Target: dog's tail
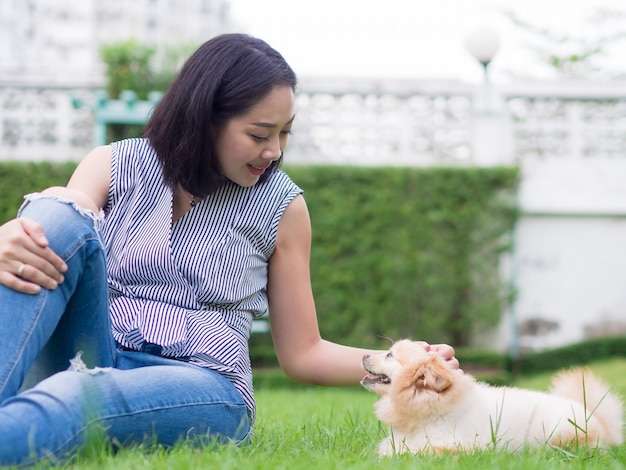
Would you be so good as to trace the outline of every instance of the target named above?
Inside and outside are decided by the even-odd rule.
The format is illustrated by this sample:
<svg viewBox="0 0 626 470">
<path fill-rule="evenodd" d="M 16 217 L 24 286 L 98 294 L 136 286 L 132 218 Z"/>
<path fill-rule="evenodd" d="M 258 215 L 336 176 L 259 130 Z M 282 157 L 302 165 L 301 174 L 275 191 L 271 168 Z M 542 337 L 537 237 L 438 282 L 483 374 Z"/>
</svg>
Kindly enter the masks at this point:
<svg viewBox="0 0 626 470">
<path fill-rule="evenodd" d="M 601 423 L 604 430 L 605 443 L 619 446 L 623 441 L 624 424 L 623 419 L 623 405 L 619 396 L 610 391 L 610 387 L 600 380 L 589 369 L 577 368 L 568 371 L 564 371 L 556 375 L 552 382 L 551 393 L 573 400 L 585 405 L 587 418 L 594 417 Z"/>
</svg>

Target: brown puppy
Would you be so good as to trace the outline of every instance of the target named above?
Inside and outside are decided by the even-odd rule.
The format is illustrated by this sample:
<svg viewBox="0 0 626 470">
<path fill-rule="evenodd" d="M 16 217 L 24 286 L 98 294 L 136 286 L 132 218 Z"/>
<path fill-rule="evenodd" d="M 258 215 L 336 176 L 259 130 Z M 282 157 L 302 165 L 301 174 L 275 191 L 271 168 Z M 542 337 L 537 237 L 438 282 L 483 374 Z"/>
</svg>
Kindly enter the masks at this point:
<svg viewBox="0 0 626 470">
<path fill-rule="evenodd" d="M 446 451 L 454 452 L 493 447 L 516 450 L 526 446 L 539 446 L 547 444 L 563 447 L 578 445 L 598 446 L 617 445 L 623 443 L 623 413 L 621 400 L 589 371 L 580 369 L 562 372 L 555 377 L 550 393 L 507 387 L 496 387 L 476 381 L 471 375 L 449 368 L 441 357 L 427 352 L 418 342 L 403 340 L 394 344 L 389 352 L 363 357 L 363 367 L 369 373 L 361 382 L 362 386 L 382 396 L 375 406 L 376 416 L 390 427 L 390 435 L 380 443 L 379 455 L 407 452 L 417 453 L 422 452 L 436 453 Z"/>
</svg>

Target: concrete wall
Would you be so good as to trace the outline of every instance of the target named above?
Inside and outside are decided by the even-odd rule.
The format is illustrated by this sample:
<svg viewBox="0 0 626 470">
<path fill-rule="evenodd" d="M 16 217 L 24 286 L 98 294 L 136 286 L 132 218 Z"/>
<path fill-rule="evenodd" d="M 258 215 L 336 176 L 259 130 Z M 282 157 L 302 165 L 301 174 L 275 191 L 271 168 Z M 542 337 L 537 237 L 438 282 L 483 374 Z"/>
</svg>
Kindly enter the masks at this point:
<svg viewBox="0 0 626 470">
<path fill-rule="evenodd" d="M 526 350 L 540 350 L 564 345 L 592 338 L 626 334 L 626 155 L 611 157 L 598 155 L 590 157 L 529 156 L 520 160 L 522 178 L 519 197 L 523 213 L 515 232 L 515 250 L 506 263 L 505 275 L 510 279 L 517 292 L 517 297 L 500 326 L 488 335 L 479 335 L 477 342 L 489 345 L 497 349 L 510 351 L 515 355 Z"/>
</svg>

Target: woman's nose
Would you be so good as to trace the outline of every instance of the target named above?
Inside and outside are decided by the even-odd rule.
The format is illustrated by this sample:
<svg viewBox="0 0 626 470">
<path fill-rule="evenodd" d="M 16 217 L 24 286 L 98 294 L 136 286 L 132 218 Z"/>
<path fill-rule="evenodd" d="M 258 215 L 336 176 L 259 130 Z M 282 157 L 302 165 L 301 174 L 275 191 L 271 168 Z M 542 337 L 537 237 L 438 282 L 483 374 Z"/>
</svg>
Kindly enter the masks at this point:
<svg viewBox="0 0 626 470">
<path fill-rule="evenodd" d="M 283 154 L 283 151 L 279 148 L 281 147 L 276 148 L 270 147 L 272 148 L 267 148 L 263 150 L 262 154 L 262 158 L 268 160 L 277 160 L 281 158 Z"/>
</svg>

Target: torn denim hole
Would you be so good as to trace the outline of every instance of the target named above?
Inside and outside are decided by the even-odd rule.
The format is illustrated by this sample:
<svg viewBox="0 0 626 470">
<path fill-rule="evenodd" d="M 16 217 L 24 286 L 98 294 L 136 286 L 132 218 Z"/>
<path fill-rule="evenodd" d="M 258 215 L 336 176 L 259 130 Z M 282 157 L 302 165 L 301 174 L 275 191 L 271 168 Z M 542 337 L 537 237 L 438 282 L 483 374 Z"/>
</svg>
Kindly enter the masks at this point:
<svg viewBox="0 0 626 470">
<path fill-rule="evenodd" d="M 106 368 L 96 367 L 91 369 L 87 367 L 87 366 L 82 359 L 82 351 L 79 351 L 74 358 L 70 359 L 70 364 L 69 371 L 84 372 L 92 375 L 96 375 L 107 370 L 109 370 L 112 368 Z"/>
<path fill-rule="evenodd" d="M 40 199 L 49 199 L 69 205 L 81 215 L 93 221 L 95 229 L 101 230 L 104 223 L 104 217 L 102 213 L 96 214 L 93 210 L 85 208 L 81 206 L 72 200 L 68 199 L 52 194 L 43 194 L 39 192 L 35 192 L 24 195 L 24 200 L 18 212 L 19 213 L 31 202 Z"/>
</svg>

